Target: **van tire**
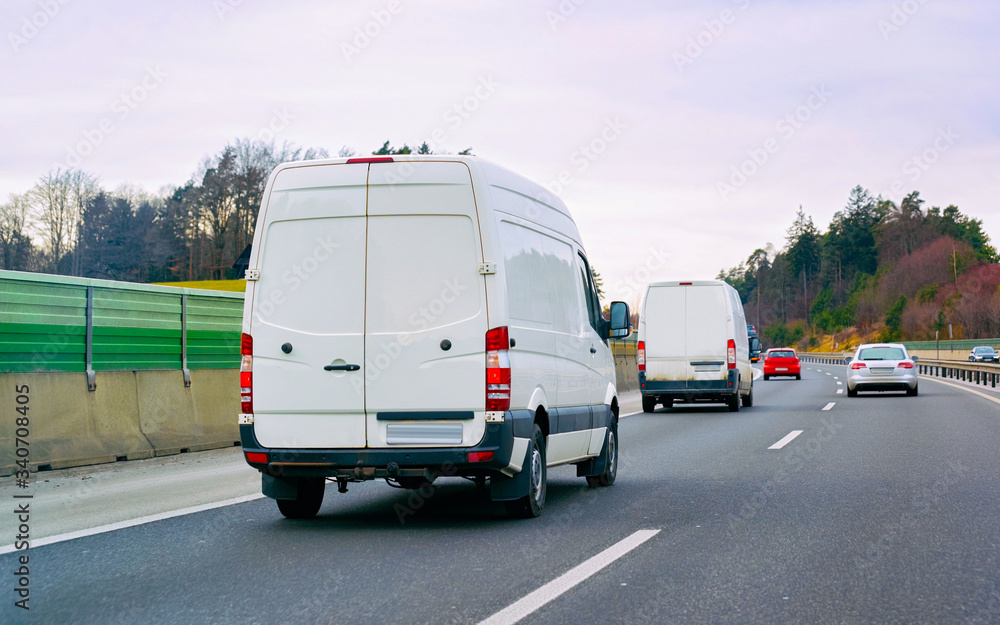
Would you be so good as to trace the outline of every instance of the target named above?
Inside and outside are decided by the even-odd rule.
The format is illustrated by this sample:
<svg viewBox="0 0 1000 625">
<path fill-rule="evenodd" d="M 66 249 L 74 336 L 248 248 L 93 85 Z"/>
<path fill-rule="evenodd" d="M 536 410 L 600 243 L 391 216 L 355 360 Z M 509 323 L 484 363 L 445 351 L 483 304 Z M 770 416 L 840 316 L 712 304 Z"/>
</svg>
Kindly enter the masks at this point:
<svg viewBox="0 0 1000 625">
<path fill-rule="evenodd" d="M 506 510 L 511 517 L 518 518 L 532 518 L 540 516 L 545 504 L 547 485 L 545 448 L 545 440 L 537 423 L 533 427 L 533 433 L 529 443 L 527 466 L 522 468 L 523 471 L 529 471 L 529 490 L 528 494 L 518 499 L 505 502 Z"/>
<path fill-rule="evenodd" d="M 672 399 L 666 399 L 661 402 L 664 408 L 669 409 L 673 407 L 674 400 Z"/>
<path fill-rule="evenodd" d="M 742 397 L 742 407 L 753 407 L 753 387 L 751 383 L 750 391 L 748 394 Z"/>
<path fill-rule="evenodd" d="M 600 475 L 586 477 L 587 482 L 589 487 L 602 487 L 611 486 L 614 482 L 616 477 L 618 461 L 618 446 L 617 423 L 613 422 L 609 424 L 603 452 L 606 456 L 605 472 Z"/>
<path fill-rule="evenodd" d="M 325 478 L 298 478 L 297 495 L 296 499 L 277 499 L 277 505 L 282 515 L 291 519 L 308 519 L 316 516 L 322 504 L 326 482 Z"/>
<path fill-rule="evenodd" d="M 656 404 L 656 398 L 653 396 L 642 396 L 642 408 L 643 412 L 647 413 L 651 413 L 655 410 Z"/>
<path fill-rule="evenodd" d="M 727 399 L 727 403 L 729 412 L 737 412 L 740 410 L 740 406 L 741 400 L 738 391 Z"/>
</svg>

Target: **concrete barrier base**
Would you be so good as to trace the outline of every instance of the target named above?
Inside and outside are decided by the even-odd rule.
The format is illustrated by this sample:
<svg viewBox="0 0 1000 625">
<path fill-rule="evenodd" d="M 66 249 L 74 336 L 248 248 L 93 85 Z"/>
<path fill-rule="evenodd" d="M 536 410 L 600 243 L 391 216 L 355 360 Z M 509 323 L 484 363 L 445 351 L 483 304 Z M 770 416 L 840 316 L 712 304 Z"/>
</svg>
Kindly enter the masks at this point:
<svg viewBox="0 0 1000 625">
<path fill-rule="evenodd" d="M 238 370 L 192 370 L 192 386 L 184 388 L 181 371 L 131 371 L 97 372 L 97 391 L 88 392 L 84 373 L 0 373 L 0 402 L 4 416 L 0 423 L 0 476 L 12 475 L 23 461 L 32 471 L 65 468 L 238 445 L 239 435 L 236 417 L 239 411 Z M 27 426 L 18 426 L 15 407 L 26 406 Z M 29 451 L 17 453 L 19 446 Z"/>
</svg>

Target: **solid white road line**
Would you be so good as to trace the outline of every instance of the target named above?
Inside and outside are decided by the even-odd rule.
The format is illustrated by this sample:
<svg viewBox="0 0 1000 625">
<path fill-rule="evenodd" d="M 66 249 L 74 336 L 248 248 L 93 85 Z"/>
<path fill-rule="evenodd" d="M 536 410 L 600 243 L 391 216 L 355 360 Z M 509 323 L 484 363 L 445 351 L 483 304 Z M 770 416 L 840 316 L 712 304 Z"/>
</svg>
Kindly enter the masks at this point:
<svg viewBox="0 0 1000 625">
<path fill-rule="evenodd" d="M 628 553 L 660 532 L 659 528 L 654 530 L 639 530 L 612 546 L 587 560 L 507 607 L 482 621 L 478 625 L 512 625 L 540 608 Z"/>
<path fill-rule="evenodd" d="M 780 449 L 782 448 L 798 436 L 804 431 L 800 430 L 794 430 L 787 435 L 783 438 L 768 448 L 769 449 Z"/>
<path fill-rule="evenodd" d="M 986 399 L 995 403 L 1000 404 L 1000 399 L 991 396 L 961 385 L 948 382 L 933 377 L 925 376 L 920 376 L 920 380 L 927 380 L 943 384 L 958 389 L 966 391 Z"/>
<path fill-rule="evenodd" d="M 823 411 L 827 411 L 832 409 L 834 407 L 835 403 L 836 402 L 830 402 L 823 408 L 822 409 Z"/>
<path fill-rule="evenodd" d="M 264 494 L 254 494 L 217 502 L 170 511 L 82 530 L 57 535 L 30 541 L 30 549 L 45 545 L 62 542 L 84 537 L 113 531 L 175 517 L 246 502 L 262 498 Z M 0 554 L 15 552 L 14 545 L 0 547 Z"/>
</svg>

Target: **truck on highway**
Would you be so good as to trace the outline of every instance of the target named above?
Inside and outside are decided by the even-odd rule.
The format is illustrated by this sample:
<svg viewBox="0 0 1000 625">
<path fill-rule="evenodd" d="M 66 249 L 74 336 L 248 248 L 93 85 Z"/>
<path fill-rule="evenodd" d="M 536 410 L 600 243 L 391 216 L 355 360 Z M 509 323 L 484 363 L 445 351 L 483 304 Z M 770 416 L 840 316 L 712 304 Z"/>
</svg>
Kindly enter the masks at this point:
<svg viewBox="0 0 1000 625">
<path fill-rule="evenodd" d="M 748 337 L 750 358 L 751 362 L 758 362 L 760 359 L 760 355 L 762 351 L 762 345 L 759 339 L 756 327 L 751 324 L 747 324 L 747 331 Z"/>
<path fill-rule="evenodd" d="M 565 204 L 542 187 L 506 169 L 474 156 L 398 156 L 297 161 L 279 165 L 268 179 L 248 261 L 242 344 L 240 433 L 247 462 L 262 473 L 262 490 L 287 518 L 309 518 L 319 513 L 328 480 L 345 493 L 349 483 L 383 478 L 392 486 L 423 490 L 439 476 L 469 477 L 482 485 L 516 517 L 538 516 L 546 503 L 547 467 L 572 463 L 591 486 L 611 486 L 618 468 L 618 393 L 609 339 L 630 335 L 629 310 L 624 301 L 610 304 L 610 322 L 603 319 L 594 280 L 579 232 Z"/>
</svg>

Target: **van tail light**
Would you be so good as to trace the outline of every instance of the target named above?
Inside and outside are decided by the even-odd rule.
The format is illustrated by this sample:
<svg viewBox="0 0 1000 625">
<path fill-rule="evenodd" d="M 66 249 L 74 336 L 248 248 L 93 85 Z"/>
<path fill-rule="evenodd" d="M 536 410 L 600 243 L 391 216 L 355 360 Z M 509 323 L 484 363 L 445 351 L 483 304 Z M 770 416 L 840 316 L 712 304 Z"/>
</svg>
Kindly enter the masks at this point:
<svg viewBox="0 0 1000 625">
<path fill-rule="evenodd" d="M 898 364 L 899 369 L 900 368 L 907 369 L 911 369 L 914 367 L 914 363 L 907 361 L 903 361 Z"/>
<path fill-rule="evenodd" d="M 637 341 L 637 362 L 639 371 L 646 371 L 645 354 L 645 341 Z"/>
<path fill-rule="evenodd" d="M 264 464 L 268 464 L 268 456 L 266 452 L 246 452 L 245 454 L 247 462 L 251 463 Z"/>
<path fill-rule="evenodd" d="M 867 368 L 867 364 L 860 362 L 855 362 L 851 364 L 850 368 L 853 370 L 858 370 L 862 369 Z"/>
<path fill-rule="evenodd" d="M 736 347 L 735 340 L 731 339 L 727 342 L 727 363 L 729 369 L 736 369 Z"/>
<path fill-rule="evenodd" d="M 246 414 L 253 414 L 252 391 L 252 362 L 253 340 L 251 335 L 244 333 L 241 336 L 240 394 L 241 398 L 241 413 Z"/>
<path fill-rule="evenodd" d="M 502 326 L 488 331 L 486 335 L 486 411 L 506 411 L 510 409 L 511 386 L 511 370 L 508 350 L 510 345 L 508 327 Z"/>
</svg>

